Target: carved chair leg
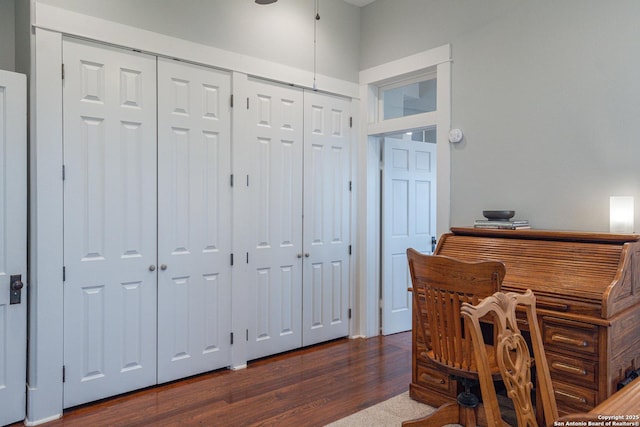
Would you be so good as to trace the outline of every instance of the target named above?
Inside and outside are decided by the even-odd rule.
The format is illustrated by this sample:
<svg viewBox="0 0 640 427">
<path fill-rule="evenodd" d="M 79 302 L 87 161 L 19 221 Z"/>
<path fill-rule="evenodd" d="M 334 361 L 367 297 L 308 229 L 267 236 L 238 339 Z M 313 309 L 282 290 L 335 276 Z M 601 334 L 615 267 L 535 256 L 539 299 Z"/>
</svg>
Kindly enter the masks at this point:
<svg viewBox="0 0 640 427">
<path fill-rule="evenodd" d="M 441 406 L 427 416 L 417 419 L 402 422 L 402 427 L 427 427 L 440 426 L 459 423 L 460 415 L 460 408 L 457 402 L 451 402 Z"/>
<path fill-rule="evenodd" d="M 477 426 L 482 427 L 491 427 L 487 419 L 486 412 L 487 409 L 483 403 L 480 403 L 476 409 L 477 419 Z M 502 419 L 498 421 L 500 427 L 516 427 L 518 426 L 513 426 Z"/>
</svg>

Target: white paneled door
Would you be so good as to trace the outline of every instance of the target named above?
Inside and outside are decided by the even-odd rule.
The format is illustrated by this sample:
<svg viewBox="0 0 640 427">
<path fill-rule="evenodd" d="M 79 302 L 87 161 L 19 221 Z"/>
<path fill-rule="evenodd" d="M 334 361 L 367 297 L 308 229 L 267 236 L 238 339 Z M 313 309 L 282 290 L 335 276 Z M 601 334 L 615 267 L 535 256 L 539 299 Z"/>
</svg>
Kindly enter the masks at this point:
<svg viewBox="0 0 640 427">
<path fill-rule="evenodd" d="M 68 407 L 150 385 L 156 384 L 156 247 L 156 57 L 65 38 L 63 42 L 64 79 L 63 83 L 64 137 L 64 406 Z"/>
<path fill-rule="evenodd" d="M 10 424 L 24 419 L 26 400 L 26 309 L 27 305 L 26 248 L 27 213 L 26 208 L 27 181 L 26 174 L 27 167 L 26 150 L 26 79 L 24 75 L 0 70 L 0 425 Z"/>
<path fill-rule="evenodd" d="M 312 92 L 305 92 L 304 170 L 304 221 L 303 234 L 304 238 L 303 319 L 303 345 L 309 345 L 348 335 L 350 244 L 350 100 Z"/>
<path fill-rule="evenodd" d="M 250 271 L 248 297 L 249 301 L 248 360 L 348 335 L 350 246 L 350 100 L 254 80 L 249 80 L 249 127 L 244 151 L 252 154 L 247 161 L 248 176 L 239 178 L 239 185 L 248 185 L 250 194 L 247 221 L 251 236 L 246 257 L 238 260 L 247 263 Z"/>
<path fill-rule="evenodd" d="M 249 360 L 301 347 L 302 341 L 302 233 L 302 163 L 303 141 L 303 98 L 301 90 L 285 86 L 253 80 L 249 80 L 247 139 L 242 152 L 247 154 L 248 169 L 250 173 L 245 177 L 237 177 L 237 185 L 246 185 L 251 195 L 249 205 L 244 207 L 248 213 L 246 226 L 251 228 L 247 254 L 237 254 L 238 263 L 246 263 L 248 270 L 248 306 L 249 322 L 247 351 Z"/>
<path fill-rule="evenodd" d="M 231 172 L 231 73 L 77 40 L 63 39 L 64 214 L 64 408 L 152 385 L 232 365 L 232 271 L 239 288 L 233 318 L 248 328 L 240 330 L 238 358 L 249 360 L 348 335 L 350 224 L 350 101 L 278 84 L 240 77 L 238 93 L 248 93 L 247 102 L 236 102 L 237 173 Z"/>
<path fill-rule="evenodd" d="M 431 240 L 435 233 L 435 178 L 436 144 L 389 138 L 384 139 L 382 190 L 382 332 L 386 335 L 411 329 L 412 312 L 411 295 L 407 290 L 411 285 L 406 255 L 407 248 L 414 248 L 424 253 L 431 253 Z"/>
<path fill-rule="evenodd" d="M 158 59 L 158 265 L 158 382 L 164 382 L 230 365 L 231 299 L 231 268 L 230 263 L 231 241 L 230 132 L 230 74 L 170 60 Z"/>
</svg>

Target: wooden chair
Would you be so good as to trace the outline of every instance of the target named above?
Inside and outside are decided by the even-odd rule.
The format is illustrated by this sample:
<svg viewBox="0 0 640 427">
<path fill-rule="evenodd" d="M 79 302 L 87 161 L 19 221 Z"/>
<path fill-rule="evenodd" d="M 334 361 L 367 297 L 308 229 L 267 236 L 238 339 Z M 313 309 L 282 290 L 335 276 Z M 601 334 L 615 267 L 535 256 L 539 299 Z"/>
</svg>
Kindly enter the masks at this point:
<svg viewBox="0 0 640 427">
<path fill-rule="evenodd" d="M 518 327 L 516 316 L 516 306 L 524 307 L 529 328 L 531 342 L 536 363 L 537 396 L 538 405 L 542 405 L 545 425 L 550 427 L 559 418 L 548 366 L 543 348 L 542 339 L 536 313 L 536 301 L 531 289 L 522 294 L 512 292 L 506 293 L 498 292 L 474 306 L 466 303 L 462 304 L 461 312 L 464 319 L 468 334 L 471 338 L 480 376 L 481 393 L 486 410 L 487 422 L 489 427 L 502 425 L 493 378 L 493 363 L 497 362 L 509 397 L 513 402 L 518 426 L 534 427 L 538 425 L 531 395 L 533 387 L 531 376 L 532 360 L 528 346 Z M 490 354 L 484 344 L 480 318 L 491 319 L 495 329 L 494 355 Z"/>
<path fill-rule="evenodd" d="M 419 331 L 427 350 L 419 356 L 428 359 L 429 363 L 446 373 L 464 386 L 464 390 L 458 396 L 457 401 L 442 405 L 436 411 L 424 418 L 403 422 L 403 426 L 439 426 L 458 423 L 468 426 L 476 426 L 477 413 L 481 407 L 478 397 L 471 393 L 471 386 L 478 383 L 479 377 L 470 342 L 465 336 L 460 310 L 461 303 L 477 304 L 481 299 L 499 291 L 505 274 L 505 265 L 497 261 L 467 262 L 440 255 L 424 255 L 413 249 L 408 249 L 407 254 L 412 283 L 412 289 L 416 318 Z M 494 362 L 491 375 L 500 380 L 500 374 Z"/>
</svg>

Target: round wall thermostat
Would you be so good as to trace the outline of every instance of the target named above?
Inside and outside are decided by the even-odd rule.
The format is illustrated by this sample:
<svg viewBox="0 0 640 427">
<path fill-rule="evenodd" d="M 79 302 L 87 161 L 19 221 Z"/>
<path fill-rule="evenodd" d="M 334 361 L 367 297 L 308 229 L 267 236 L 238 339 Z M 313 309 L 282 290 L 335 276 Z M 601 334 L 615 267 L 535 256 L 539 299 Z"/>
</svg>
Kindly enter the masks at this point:
<svg viewBox="0 0 640 427">
<path fill-rule="evenodd" d="M 455 128 L 456 129 L 451 129 L 449 133 L 449 141 L 452 143 L 457 143 L 461 141 L 463 137 L 463 133 L 462 133 L 461 129 Z"/>
</svg>

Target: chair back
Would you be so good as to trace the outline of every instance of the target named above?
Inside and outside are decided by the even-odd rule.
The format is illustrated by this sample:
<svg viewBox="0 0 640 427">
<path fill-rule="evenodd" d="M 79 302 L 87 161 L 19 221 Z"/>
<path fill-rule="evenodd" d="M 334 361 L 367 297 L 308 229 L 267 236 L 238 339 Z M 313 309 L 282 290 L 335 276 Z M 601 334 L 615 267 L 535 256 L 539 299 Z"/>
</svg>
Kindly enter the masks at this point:
<svg viewBox="0 0 640 427">
<path fill-rule="evenodd" d="M 463 304 L 460 312 L 466 321 L 467 331 L 473 342 L 473 347 L 478 367 L 482 397 L 485 405 L 488 427 L 501 425 L 499 408 L 494 385 L 489 370 L 489 356 L 485 347 L 479 319 L 485 318 L 494 324 L 494 355 L 507 391 L 507 396 L 512 399 L 518 426 L 538 427 L 531 395 L 533 384 L 531 378 L 532 360 L 527 342 L 520 332 L 516 317 L 516 307 L 519 305 L 525 309 L 536 368 L 539 402 L 542 406 L 546 425 L 551 426 L 558 417 L 558 413 L 548 366 L 543 347 L 535 306 L 535 296 L 530 289 L 523 294 L 511 292 L 507 293 L 498 292 L 475 305 Z"/>
<path fill-rule="evenodd" d="M 441 255 L 425 255 L 413 249 L 408 249 L 407 254 L 412 283 L 415 312 L 418 328 L 426 347 L 427 352 L 426 356 L 437 364 L 460 371 L 476 372 L 470 340 L 465 339 L 463 325 L 460 313 L 461 304 L 465 302 L 475 304 L 481 299 L 499 291 L 505 274 L 505 267 L 503 263 L 496 261 L 468 262 Z"/>
</svg>

